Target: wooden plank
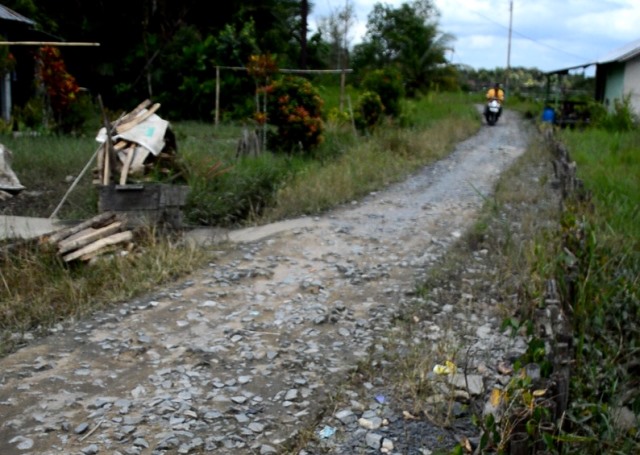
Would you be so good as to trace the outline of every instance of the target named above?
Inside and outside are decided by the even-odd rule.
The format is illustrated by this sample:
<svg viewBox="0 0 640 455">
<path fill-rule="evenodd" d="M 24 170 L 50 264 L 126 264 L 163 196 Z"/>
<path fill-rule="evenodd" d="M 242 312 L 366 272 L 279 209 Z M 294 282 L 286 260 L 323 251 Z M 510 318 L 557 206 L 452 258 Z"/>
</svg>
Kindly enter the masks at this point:
<svg viewBox="0 0 640 455">
<path fill-rule="evenodd" d="M 150 151 L 144 147 L 139 146 L 135 149 L 137 150 L 134 158 L 130 166 L 130 174 L 136 174 L 143 173 L 145 169 L 144 162 L 149 155 Z"/>
<path fill-rule="evenodd" d="M 102 176 L 102 171 L 104 164 L 106 149 L 106 147 L 104 143 L 100 146 L 97 157 L 97 165 L 98 175 Z"/>
<path fill-rule="evenodd" d="M 58 253 L 63 254 L 82 247 L 102 238 L 104 238 L 118 232 L 122 227 L 124 223 L 117 221 L 99 229 L 92 229 L 88 232 L 80 236 L 73 239 L 65 240 L 58 244 Z"/>
<path fill-rule="evenodd" d="M 82 256 L 78 259 L 84 262 L 87 262 L 94 258 L 98 257 L 98 256 L 106 254 L 115 252 L 119 249 L 117 245 L 112 245 L 110 246 L 104 247 L 97 251 L 96 251 Z"/>
<path fill-rule="evenodd" d="M 136 152 L 136 148 L 130 148 L 126 150 L 126 158 L 123 165 L 121 172 L 119 183 L 121 185 L 125 185 L 126 183 L 130 167 Z"/>
<path fill-rule="evenodd" d="M 115 151 L 119 151 L 125 149 L 130 146 L 130 143 L 128 141 L 120 140 L 119 141 L 115 143 L 114 148 Z"/>
<path fill-rule="evenodd" d="M 49 243 L 56 243 L 74 234 L 92 226 L 100 225 L 115 218 L 116 214 L 112 212 L 104 212 L 77 225 L 59 230 L 47 236 L 44 236 Z"/>
<path fill-rule="evenodd" d="M 65 243 L 70 242 L 76 239 L 89 234 L 98 230 L 92 227 L 88 227 L 61 240 L 58 244 L 59 247 L 61 243 Z"/>
<path fill-rule="evenodd" d="M 131 120 L 137 116 L 141 111 L 148 108 L 152 103 L 150 99 L 146 99 L 132 110 L 119 118 L 114 124 L 116 126 L 127 122 Z"/>
<path fill-rule="evenodd" d="M 159 103 L 155 103 L 150 109 L 143 113 L 137 116 L 133 119 L 125 123 L 120 124 L 116 128 L 116 133 L 119 134 L 129 130 L 135 126 L 143 122 L 152 115 L 159 109 L 160 105 Z"/>
<path fill-rule="evenodd" d="M 68 262 L 77 259 L 83 256 L 97 251 L 105 247 L 116 244 L 129 241 L 134 237 L 132 231 L 128 230 L 129 231 L 120 232 L 100 239 L 84 247 L 74 251 L 71 253 L 63 256 L 63 261 Z"/>
</svg>

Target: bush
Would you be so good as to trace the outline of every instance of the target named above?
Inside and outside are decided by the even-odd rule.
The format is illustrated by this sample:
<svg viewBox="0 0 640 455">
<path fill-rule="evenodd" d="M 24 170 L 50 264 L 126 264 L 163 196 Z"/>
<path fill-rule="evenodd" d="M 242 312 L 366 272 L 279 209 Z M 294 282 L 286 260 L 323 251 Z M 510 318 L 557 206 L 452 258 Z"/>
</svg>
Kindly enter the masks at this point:
<svg viewBox="0 0 640 455">
<path fill-rule="evenodd" d="M 378 93 L 371 91 L 366 91 L 360 97 L 354 114 L 356 126 L 360 131 L 372 132 L 378 124 L 379 125 L 384 116 L 385 111 L 385 107 Z"/>
<path fill-rule="evenodd" d="M 614 99 L 614 111 L 608 111 L 604 105 L 600 103 L 594 103 L 590 104 L 589 109 L 591 116 L 591 121 L 592 125 L 613 132 L 618 132 L 631 131 L 637 127 L 639 121 L 631 106 L 630 96 L 628 95 L 621 99 Z"/>
<path fill-rule="evenodd" d="M 367 74 L 363 80 L 362 85 L 364 90 L 377 93 L 385 109 L 385 114 L 395 118 L 399 117 L 400 113 L 400 101 L 404 95 L 404 90 L 401 75 L 399 71 L 393 68 L 387 68 L 373 71 Z"/>
<path fill-rule="evenodd" d="M 267 90 L 269 94 L 268 115 L 268 122 L 277 128 L 276 132 L 269 137 L 269 146 L 275 150 L 281 150 L 289 153 L 298 152 L 308 152 L 317 147 L 324 140 L 322 135 L 324 126 L 321 116 L 323 102 L 317 91 L 310 82 L 303 78 L 294 76 L 288 76 L 273 83 Z"/>
<path fill-rule="evenodd" d="M 192 174 L 189 185 L 191 189 L 185 210 L 188 220 L 199 225 L 227 226 L 228 227 L 241 225 L 258 217 L 267 206 L 272 205 L 277 192 L 291 171 L 285 159 L 276 159 L 267 153 L 257 158 L 241 160 L 234 168 L 223 169 L 217 165 L 211 166 L 203 165 L 191 170 Z"/>
</svg>

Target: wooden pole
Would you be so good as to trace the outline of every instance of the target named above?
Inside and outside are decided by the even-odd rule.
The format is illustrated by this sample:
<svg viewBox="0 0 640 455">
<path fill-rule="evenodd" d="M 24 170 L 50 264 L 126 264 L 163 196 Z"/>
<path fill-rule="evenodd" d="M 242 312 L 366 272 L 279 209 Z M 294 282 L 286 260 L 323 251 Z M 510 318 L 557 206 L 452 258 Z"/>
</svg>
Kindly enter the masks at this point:
<svg viewBox="0 0 640 455">
<path fill-rule="evenodd" d="M 112 139 L 112 126 L 108 119 L 102 100 L 101 95 L 98 96 L 99 105 L 102 113 L 104 126 L 106 131 L 106 135 L 105 150 L 103 164 L 102 184 L 107 186 L 110 182 L 111 176 L 111 169 L 114 162 L 114 153 Z"/>
<path fill-rule="evenodd" d="M 219 102 L 220 94 L 220 66 L 216 66 L 216 78 L 215 101 L 215 125 L 217 128 L 219 121 L 219 106 L 220 100 Z"/>
<path fill-rule="evenodd" d="M 0 45 L 5 46 L 17 46 L 21 45 L 28 46 L 56 46 L 60 47 L 67 46 L 100 46 L 100 43 L 92 42 L 59 42 L 37 41 L 0 41 Z"/>
</svg>

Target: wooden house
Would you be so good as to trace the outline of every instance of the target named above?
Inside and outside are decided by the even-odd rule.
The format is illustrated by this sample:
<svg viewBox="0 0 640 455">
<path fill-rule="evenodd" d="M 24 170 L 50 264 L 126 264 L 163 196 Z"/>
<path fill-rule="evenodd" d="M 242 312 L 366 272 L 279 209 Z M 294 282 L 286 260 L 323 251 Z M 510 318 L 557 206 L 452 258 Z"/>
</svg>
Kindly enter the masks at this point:
<svg viewBox="0 0 640 455">
<path fill-rule="evenodd" d="M 10 122 L 13 101 L 12 98 L 12 86 L 17 78 L 15 64 L 15 58 L 14 50 L 7 43 L 12 42 L 30 40 L 38 33 L 34 29 L 36 23 L 32 20 L 10 9 L 3 5 L 0 5 L 0 41 L 2 42 L 0 50 L 0 92 L 0 112 L 2 120 L 6 122 Z"/>
</svg>

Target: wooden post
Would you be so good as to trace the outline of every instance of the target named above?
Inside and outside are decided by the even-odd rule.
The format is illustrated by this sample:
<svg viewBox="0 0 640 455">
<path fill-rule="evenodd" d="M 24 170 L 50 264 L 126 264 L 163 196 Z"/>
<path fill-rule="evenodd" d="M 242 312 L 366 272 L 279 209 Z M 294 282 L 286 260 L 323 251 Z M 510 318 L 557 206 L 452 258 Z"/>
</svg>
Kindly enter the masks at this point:
<svg viewBox="0 0 640 455">
<path fill-rule="evenodd" d="M 344 69 L 344 67 L 341 72 L 340 81 L 340 104 L 339 108 L 342 113 L 344 107 L 344 103 L 345 95 L 344 97 L 345 91 L 345 85 L 346 73 Z"/>
<path fill-rule="evenodd" d="M 109 185 L 111 178 L 111 169 L 114 162 L 114 153 L 111 134 L 112 134 L 112 126 L 107 117 L 102 100 L 101 95 L 98 95 L 98 99 L 103 118 L 103 122 L 106 130 L 106 147 L 104 153 L 102 181 L 102 185 Z"/>
<path fill-rule="evenodd" d="M 219 121 L 219 108 L 220 86 L 220 67 L 216 65 L 216 77 L 215 100 L 215 119 L 214 124 L 217 128 Z"/>
</svg>

